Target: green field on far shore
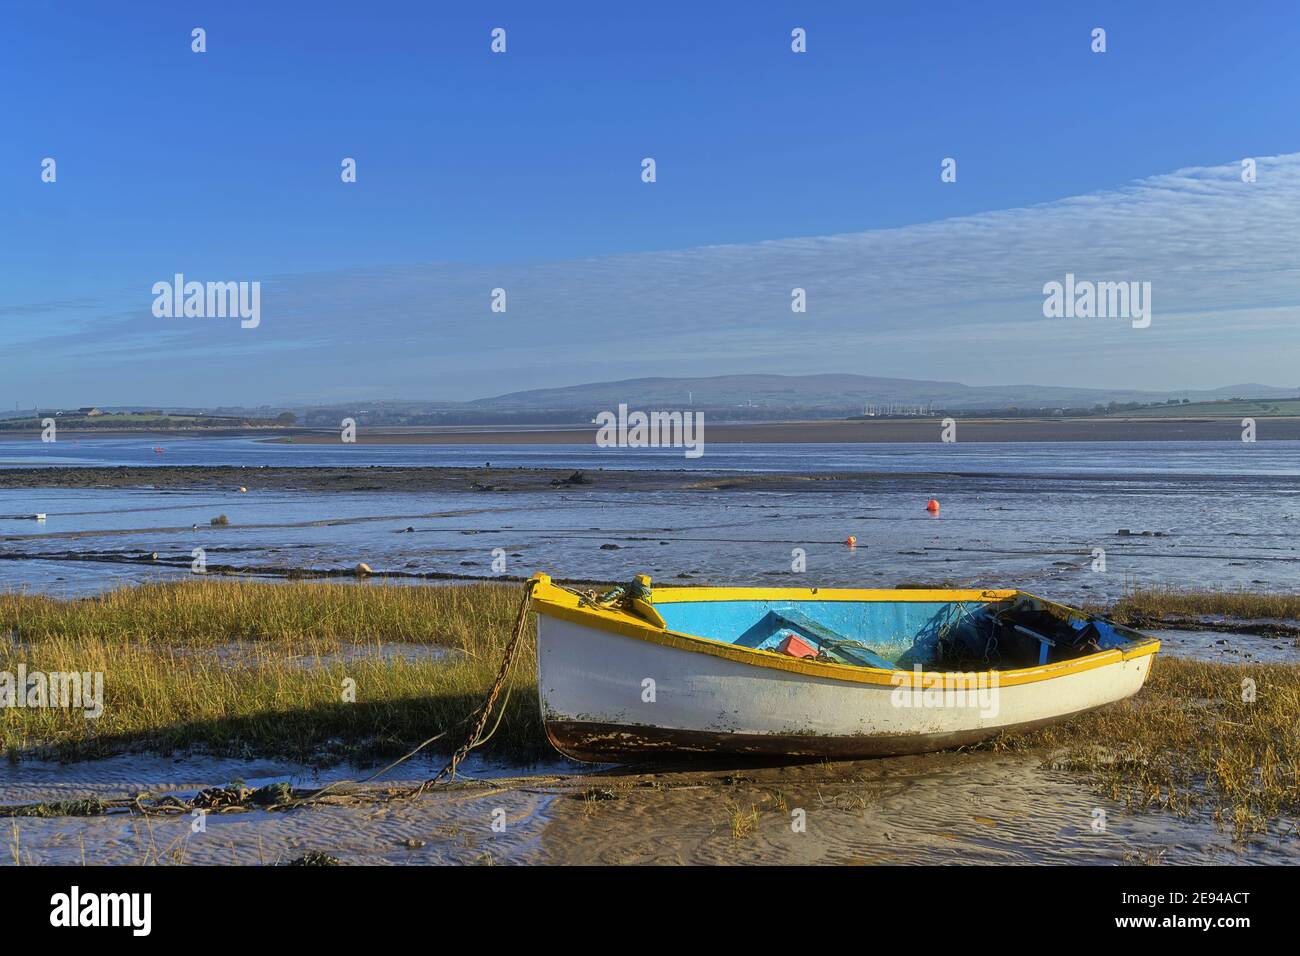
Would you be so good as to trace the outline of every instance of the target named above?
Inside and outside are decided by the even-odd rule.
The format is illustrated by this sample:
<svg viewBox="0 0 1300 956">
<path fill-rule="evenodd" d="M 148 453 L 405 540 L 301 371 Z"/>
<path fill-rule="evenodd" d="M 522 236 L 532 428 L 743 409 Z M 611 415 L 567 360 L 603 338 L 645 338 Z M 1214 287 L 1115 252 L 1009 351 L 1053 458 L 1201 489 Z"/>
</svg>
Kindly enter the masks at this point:
<svg viewBox="0 0 1300 956">
<path fill-rule="evenodd" d="M 0 431 L 39 432 L 44 428 L 46 419 L 52 419 L 59 430 L 110 430 L 117 429 L 133 431 L 152 430 L 171 430 L 201 428 L 286 427 L 294 422 L 269 419 L 255 419 L 209 415 L 160 414 L 153 412 L 107 412 L 93 415 L 44 413 L 39 417 L 17 418 L 0 418 Z"/>
<path fill-rule="evenodd" d="M 1151 405 L 1133 409 L 1117 410 L 1106 415 L 1111 418 L 1172 418 L 1223 417 L 1227 418 L 1254 417 L 1258 418 L 1300 416 L 1300 397 L 1274 400 L 1264 399 L 1243 399 L 1181 404 Z"/>
</svg>

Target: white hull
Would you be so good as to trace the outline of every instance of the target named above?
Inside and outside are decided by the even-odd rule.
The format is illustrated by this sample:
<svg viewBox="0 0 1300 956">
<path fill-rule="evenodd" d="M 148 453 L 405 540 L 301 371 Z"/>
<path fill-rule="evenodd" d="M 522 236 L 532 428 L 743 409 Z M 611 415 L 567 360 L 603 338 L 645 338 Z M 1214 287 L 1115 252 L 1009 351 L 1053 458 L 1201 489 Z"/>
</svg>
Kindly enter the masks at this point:
<svg viewBox="0 0 1300 956">
<path fill-rule="evenodd" d="M 560 751 L 582 760 L 623 760 L 680 751 L 803 756 L 850 757 L 922 752 L 973 742 L 1003 730 L 1026 729 L 1115 702 L 1134 694 L 1148 677 L 1153 655 L 1127 657 L 1115 651 L 1093 666 L 1048 666 L 1037 671 L 1016 671 L 1005 682 L 976 694 L 973 683 L 963 695 L 925 686 L 937 676 L 898 672 L 886 683 L 866 683 L 791 671 L 617 633 L 546 614 L 542 608 L 538 616 L 539 694 L 548 736 Z"/>
</svg>

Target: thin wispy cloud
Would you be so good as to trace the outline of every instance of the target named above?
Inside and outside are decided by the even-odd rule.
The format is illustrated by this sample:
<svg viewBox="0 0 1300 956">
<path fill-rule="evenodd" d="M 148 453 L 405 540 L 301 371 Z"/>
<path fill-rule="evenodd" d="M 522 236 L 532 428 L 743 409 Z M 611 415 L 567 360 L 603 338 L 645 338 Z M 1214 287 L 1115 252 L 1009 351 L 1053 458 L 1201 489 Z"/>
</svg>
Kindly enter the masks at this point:
<svg viewBox="0 0 1300 956">
<path fill-rule="evenodd" d="M 1210 387 L 1248 380 L 1291 385 L 1300 337 L 1300 154 L 1257 158 L 1257 182 L 1242 182 L 1240 161 L 1156 175 L 1119 188 L 1037 205 L 884 230 L 521 265 L 420 264 L 292 276 L 258 276 L 254 262 L 237 278 L 263 281 L 262 325 L 246 331 L 230 320 L 154 318 L 147 287 L 131 302 L 106 299 L 97 324 L 84 302 L 0 306 L 8 364 L 19 350 L 38 350 L 44 371 L 26 362 L 16 377 L 105 376 L 96 386 L 100 401 L 243 404 L 356 396 L 466 399 L 526 388 L 647 375 L 846 371 L 917 378 L 953 378 L 973 384 L 1018 382 L 1129 387 Z M 1043 285 L 1069 274 L 1092 280 L 1151 282 L 1154 320 L 1146 330 L 1116 319 L 1048 319 L 1042 314 Z M 794 287 L 807 290 L 807 314 L 790 311 Z M 507 312 L 489 310 L 493 288 L 507 290 Z M 109 382 L 151 368 L 150 385 Z M 159 278 L 171 278 L 172 263 L 158 263 Z M 233 378 L 242 383 L 236 396 L 222 385 Z"/>
</svg>

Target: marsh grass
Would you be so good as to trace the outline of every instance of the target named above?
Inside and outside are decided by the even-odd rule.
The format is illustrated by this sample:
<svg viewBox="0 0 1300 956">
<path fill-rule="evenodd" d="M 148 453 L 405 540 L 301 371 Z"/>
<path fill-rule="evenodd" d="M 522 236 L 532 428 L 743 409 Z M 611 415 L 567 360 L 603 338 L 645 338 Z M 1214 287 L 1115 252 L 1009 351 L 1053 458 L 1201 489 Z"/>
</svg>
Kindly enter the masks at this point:
<svg viewBox="0 0 1300 956">
<path fill-rule="evenodd" d="M 1244 619 L 1285 619 L 1300 620 L 1300 593 L 1285 593 L 1273 594 L 1246 590 L 1226 591 L 1189 591 L 1159 588 L 1143 588 L 1126 593 L 1110 610 L 1109 616 L 1121 623 L 1153 619 L 1190 618 L 1215 615 Z"/>
<path fill-rule="evenodd" d="M 439 730 L 455 728 L 473 713 L 491 684 L 513 624 L 522 589 L 495 585 L 416 588 L 378 585 L 363 587 L 325 583 L 274 584 L 204 580 L 120 589 L 95 598 L 70 601 L 20 594 L 0 594 L 0 651 L 0 671 L 14 672 L 21 661 L 32 671 L 104 672 L 104 714 L 89 720 L 79 711 L 54 708 L 0 710 L 0 744 L 7 753 L 74 759 L 104 756 L 131 750 L 190 751 L 227 755 L 274 755 L 321 763 L 337 759 L 371 760 L 398 755 Z M 514 683 L 502 723 L 486 751 L 521 760 L 549 753 L 537 714 L 534 645 L 530 640 L 516 661 Z M 459 652 L 445 660 L 369 659 L 364 652 L 391 643 L 435 645 Z M 345 680 L 355 681 L 355 702 L 344 701 Z M 215 652 L 238 642 L 241 653 L 233 657 Z M 449 748 L 461 743 L 454 731 L 444 741 Z"/>
<path fill-rule="evenodd" d="M 1159 657 L 1146 687 L 1134 698 L 1067 722 L 1020 735 L 1004 735 L 985 745 L 995 749 L 1048 751 L 1051 765 L 1088 774 L 1103 794 L 1134 809 L 1160 809 L 1184 816 L 1203 809 L 1241 838 L 1266 830 L 1276 818 L 1289 818 L 1292 833 L 1300 813 L 1300 665 L 1230 665 Z M 1247 680 L 1253 682 L 1254 701 L 1249 699 Z"/>
<path fill-rule="evenodd" d="M 0 744 L 11 757 L 42 755 L 71 760 L 138 750 L 288 757 L 308 762 L 392 758 L 440 730 L 452 730 L 436 747 L 457 745 L 463 723 L 477 708 L 491 683 L 512 628 L 522 589 L 492 584 L 422 587 L 319 582 L 274 584 L 203 579 L 127 588 L 89 599 L 67 601 L 22 594 L 0 594 L 0 671 L 14 672 L 21 661 L 32 671 L 104 671 L 105 711 L 97 721 L 60 709 L 0 709 Z M 982 747 L 1044 753 L 1054 765 L 1089 776 L 1101 792 L 1131 807 L 1185 814 L 1204 810 L 1241 837 L 1266 829 L 1274 818 L 1300 819 L 1300 665 L 1232 665 L 1181 660 L 1159 655 L 1146 688 L 1128 701 L 1036 732 L 998 737 Z M 500 728 L 483 752 L 519 761 L 552 755 L 538 715 L 535 646 L 530 625 Z M 459 652 L 442 660 L 356 657 L 339 661 L 338 654 L 396 643 L 433 645 Z M 1293 597 L 1272 604 L 1261 601 L 1240 605 L 1182 603 L 1179 609 L 1213 607 L 1212 613 L 1278 614 Z M 729 806 L 730 828 L 740 836 L 750 832 L 753 807 Z M 356 681 L 355 703 L 343 702 L 344 680 Z M 1254 702 L 1243 698 L 1243 680 L 1255 683 Z M 220 655 L 235 642 L 240 654 Z"/>
</svg>

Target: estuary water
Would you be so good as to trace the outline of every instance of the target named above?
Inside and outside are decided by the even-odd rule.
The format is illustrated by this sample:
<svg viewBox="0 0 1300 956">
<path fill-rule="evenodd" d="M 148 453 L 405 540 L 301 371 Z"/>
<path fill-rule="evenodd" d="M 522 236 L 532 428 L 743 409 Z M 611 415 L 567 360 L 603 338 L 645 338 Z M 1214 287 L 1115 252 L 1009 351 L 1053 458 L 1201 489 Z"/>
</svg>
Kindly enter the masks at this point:
<svg viewBox="0 0 1300 956">
<path fill-rule="evenodd" d="M 706 444 L 703 456 L 689 460 L 680 449 L 598 448 L 591 444 L 324 444 L 288 443 L 258 438 L 216 438 L 161 434 L 149 436 L 71 438 L 45 444 L 34 438 L 0 441 L 0 468 L 100 466 L 152 466 L 337 467 L 341 466 L 470 467 L 489 461 L 499 467 L 650 469 L 752 472 L 803 472 L 968 473 L 1059 476 L 1263 476 L 1300 478 L 1300 442 L 1144 442 L 818 443 L 780 444 L 748 443 Z"/>
<path fill-rule="evenodd" d="M 0 466 L 244 465 L 247 489 L 0 488 L 0 588 L 23 588 L 62 595 L 86 594 L 130 582 L 189 576 L 197 548 L 208 565 L 275 577 L 303 569 L 342 571 L 361 563 L 414 583 L 445 575 L 521 577 L 539 571 L 574 580 L 622 580 L 644 571 L 660 582 L 890 586 L 920 583 L 1020 587 L 1070 602 L 1110 600 L 1133 586 L 1234 587 L 1276 590 L 1300 588 L 1300 443 L 1152 443 L 825 445 L 716 445 L 694 462 L 671 450 L 628 450 L 575 446 L 315 445 L 172 437 L 0 442 Z M 257 488 L 258 466 L 482 466 L 502 467 L 584 469 L 596 479 L 591 485 L 507 493 L 375 491 L 322 493 Z M 599 469 L 690 469 L 702 472 L 866 473 L 827 490 L 765 490 L 761 485 L 726 489 L 603 490 Z M 930 497 L 942 503 L 938 516 L 924 510 Z"/>
</svg>

